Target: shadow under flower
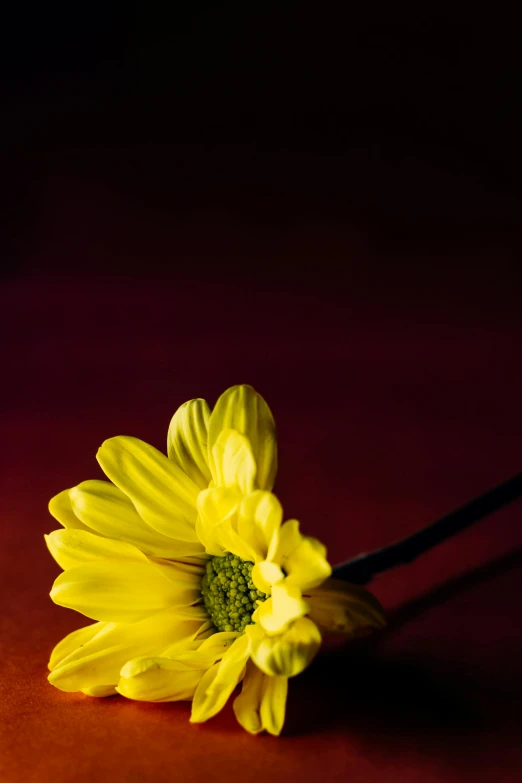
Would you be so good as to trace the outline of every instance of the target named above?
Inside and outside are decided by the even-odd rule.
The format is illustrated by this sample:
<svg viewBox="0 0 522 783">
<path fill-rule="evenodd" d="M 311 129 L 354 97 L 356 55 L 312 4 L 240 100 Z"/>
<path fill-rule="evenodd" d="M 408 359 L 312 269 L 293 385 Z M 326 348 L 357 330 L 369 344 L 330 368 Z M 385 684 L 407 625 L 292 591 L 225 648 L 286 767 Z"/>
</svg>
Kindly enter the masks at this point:
<svg viewBox="0 0 522 783">
<path fill-rule="evenodd" d="M 349 643 L 331 651 L 325 651 L 291 688 L 284 734 L 290 736 L 326 731 L 338 733 L 349 742 L 362 745 L 369 755 L 383 756 L 388 759 L 413 752 L 437 758 L 441 764 L 480 765 L 489 754 L 487 747 L 491 733 L 500 731 L 506 737 L 522 727 L 516 704 L 521 694 L 514 690 L 512 700 L 507 696 L 513 684 L 506 679 L 501 693 L 495 693 L 496 683 L 489 683 L 486 675 L 478 684 L 477 678 L 463 676 L 462 667 L 432 655 L 427 643 L 426 653 L 404 651 L 399 655 L 386 653 L 386 640 L 408 623 L 459 595 L 522 565 L 522 548 L 451 580 L 400 607 L 390 616 L 388 627 L 379 635 Z M 477 753 L 468 752 L 476 745 Z"/>
</svg>

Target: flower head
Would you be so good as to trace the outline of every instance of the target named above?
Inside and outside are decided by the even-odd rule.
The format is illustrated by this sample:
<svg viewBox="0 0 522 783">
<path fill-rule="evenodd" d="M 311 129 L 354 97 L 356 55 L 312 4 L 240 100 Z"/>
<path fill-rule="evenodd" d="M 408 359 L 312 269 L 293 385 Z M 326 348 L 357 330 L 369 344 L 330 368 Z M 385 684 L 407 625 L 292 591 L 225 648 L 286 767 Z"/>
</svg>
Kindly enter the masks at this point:
<svg viewBox="0 0 522 783">
<path fill-rule="evenodd" d="M 64 527 L 45 536 L 48 548 L 63 570 L 50 593 L 56 604 L 77 610 L 96 622 L 66 636 L 55 648 L 51 656 L 49 682 L 64 691 L 81 691 L 95 697 L 119 693 L 131 699 L 150 701 L 192 700 L 192 722 L 204 722 L 221 710 L 239 683 L 242 691 L 234 700 L 234 711 L 241 725 L 253 734 L 263 730 L 279 735 L 284 721 L 288 677 L 301 673 L 315 656 L 324 633 L 335 632 L 353 636 L 385 624 L 381 607 L 367 591 L 332 579 L 324 545 L 301 534 L 297 520 L 284 521 L 281 505 L 272 491 L 277 469 L 277 449 L 274 419 L 264 399 L 248 386 L 235 386 L 222 395 L 211 413 L 205 401 L 197 398 L 182 405 L 170 421 L 166 456 L 137 438 L 122 436 L 105 441 L 98 453 L 98 461 L 110 481 L 86 481 L 52 498 L 49 511 Z"/>
</svg>

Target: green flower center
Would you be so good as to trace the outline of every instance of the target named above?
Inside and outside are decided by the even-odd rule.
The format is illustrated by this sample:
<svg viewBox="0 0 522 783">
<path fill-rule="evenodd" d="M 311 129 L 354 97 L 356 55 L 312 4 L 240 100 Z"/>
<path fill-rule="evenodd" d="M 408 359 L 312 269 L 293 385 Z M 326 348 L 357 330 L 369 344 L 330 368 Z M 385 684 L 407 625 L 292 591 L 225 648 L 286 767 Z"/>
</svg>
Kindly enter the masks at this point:
<svg viewBox="0 0 522 783">
<path fill-rule="evenodd" d="M 268 596 L 256 588 L 252 580 L 252 571 L 253 563 L 245 561 L 230 553 L 223 556 L 217 556 L 208 561 L 206 565 L 206 571 L 201 584 L 201 590 L 205 606 L 213 623 L 219 631 L 242 632 L 246 625 L 250 624 L 252 614 L 258 606 L 258 602 L 264 602 Z"/>
</svg>

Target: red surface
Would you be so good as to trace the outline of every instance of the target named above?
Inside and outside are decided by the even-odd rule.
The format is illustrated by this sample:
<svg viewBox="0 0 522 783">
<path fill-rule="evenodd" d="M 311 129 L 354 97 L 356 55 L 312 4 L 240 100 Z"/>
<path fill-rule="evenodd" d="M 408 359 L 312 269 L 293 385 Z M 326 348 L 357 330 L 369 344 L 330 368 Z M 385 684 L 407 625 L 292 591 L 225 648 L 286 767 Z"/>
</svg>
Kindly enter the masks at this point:
<svg viewBox="0 0 522 783">
<path fill-rule="evenodd" d="M 190 726 L 188 704 L 146 705 L 115 698 L 103 701 L 57 691 L 46 682 L 46 665 L 51 648 L 83 618 L 53 605 L 47 595 L 58 569 L 46 551 L 42 535 L 55 527 L 45 507 L 51 494 L 85 479 L 100 476 L 94 453 L 104 438 L 131 433 L 163 448 L 170 415 L 183 400 L 202 395 L 212 402 L 225 387 L 238 382 L 250 382 L 267 398 L 278 421 L 281 461 L 277 490 L 288 514 L 302 519 L 303 529 L 325 540 L 334 563 L 404 535 L 520 470 L 521 434 L 520 316 L 510 257 L 500 247 L 458 248 L 441 262 L 425 255 L 415 264 L 389 266 L 377 252 L 347 240 L 340 225 L 295 225 L 275 250 L 263 245 L 272 262 L 265 276 L 260 252 L 235 281 L 230 267 L 222 280 L 218 261 L 198 274 L 198 262 L 210 246 L 220 217 L 163 241 L 163 251 L 181 257 L 196 242 L 187 271 L 159 279 L 103 277 L 101 269 L 116 247 L 147 262 L 132 215 L 94 210 L 94 221 L 73 215 L 66 198 L 50 206 L 39 248 L 56 266 L 44 279 L 37 264 L 3 285 L 0 315 L 6 351 L 2 364 L 2 618 L 0 770 L 5 783 L 110 780 L 139 781 L 304 780 L 372 782 L 516 781 L 522 773 L 522 662 L 521 591 L 522 503 L 509 507 L 411 565 L 381 576 L 372 587 L 390 614 L 390 630 L 364 648 L 324 653 L 306 674 L 291 682 L 287 726 L 281 739 L 247 736 L 236 723 L 230 708 L 206 725 Z M 277 259 L 293 258 L 293 271 L 280 281 Z M 295 258 L 316 258 L 302 277 Z M 343 275 L 332 258 L 354 258 Z M 150 255 L 155 255 L 157 231 L 151 231 Z M 73 263 L 83 271 L 57 274 Z M 87 273 L 90 258 L 100 274 Z"/>
</svg>

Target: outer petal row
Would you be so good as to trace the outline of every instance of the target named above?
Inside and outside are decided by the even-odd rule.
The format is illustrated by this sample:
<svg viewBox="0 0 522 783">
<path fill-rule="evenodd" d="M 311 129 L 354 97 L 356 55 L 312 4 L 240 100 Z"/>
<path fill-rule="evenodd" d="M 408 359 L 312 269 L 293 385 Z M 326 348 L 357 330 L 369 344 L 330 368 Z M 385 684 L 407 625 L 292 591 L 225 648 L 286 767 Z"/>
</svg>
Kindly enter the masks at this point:
<svg viewBox="0 0 522 783">
<path fill-rule="evenodd" d="M 160 654 L 166 648 L 174 643 L 195 638 L 200 630 L 206 626 L 198 619 L 188 619 L 171 609 L 158 613 L 139 622 L 128 624 L 106 623 L 97 623 L 70 634 L 57 645 L 51 656 L 49 681 L 62 691 L 73 692 L 101 686 L 117 685 L 122 667 L 131 659 L 139 656 Z"/>
<path fill-rule="evenodd" d="M 51 593 L 52 600 L 59 605 L 78 611 L 86 616 L 96 620 L 114 622 L 133 623 L 143 619 L 161 610 L 171 607 L 188 607 L 200 599 L 199 583 L 196 578 L 191 579 L 174 572 L 171 579 L 167 567 L 158 566 L 150 562 L 143 562 L 104 560 L 98 560 L 80 564 L 65 571 L 55 580 Z"/>
<path fill-rule="evenodd" d="M 184 541 L 197 542 L 197 536 L 195 532 L 196 500 L 200 489 L 183 471 L 160 452 L 145 442 L 129 436 L 121 436 L 105 441 L 98 451 L 97 458 L 106 475 L 130 498 L 138 512 L 147 524 L 165 535 Z"/>
</svg>

